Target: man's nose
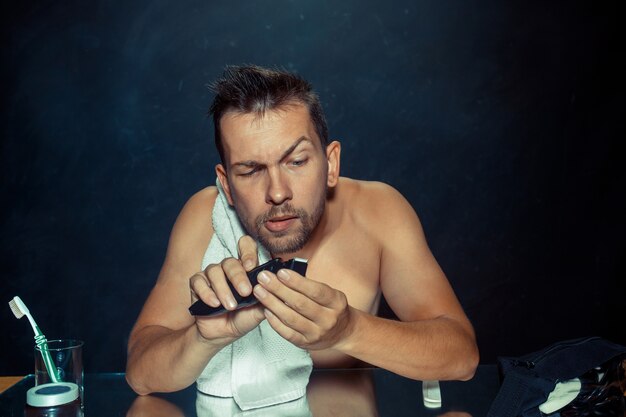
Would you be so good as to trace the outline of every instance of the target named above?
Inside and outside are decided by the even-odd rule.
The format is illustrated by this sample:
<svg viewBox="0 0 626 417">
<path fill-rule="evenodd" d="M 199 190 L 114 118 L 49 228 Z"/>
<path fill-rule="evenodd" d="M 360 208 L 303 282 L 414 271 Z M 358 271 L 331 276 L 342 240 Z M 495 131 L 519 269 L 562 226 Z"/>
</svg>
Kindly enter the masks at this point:
<svg viewBox="0 0 626 417">
<path fill-rule="evenodd" d="M 269 176 L 266 197 L 266 202 L 273 205 L 279 205 L 289 200 L 291 200 L 292 196 L 291 188 L 287 179 L 280 171 L 279 167 L 268 170 Z"/>
</svg>

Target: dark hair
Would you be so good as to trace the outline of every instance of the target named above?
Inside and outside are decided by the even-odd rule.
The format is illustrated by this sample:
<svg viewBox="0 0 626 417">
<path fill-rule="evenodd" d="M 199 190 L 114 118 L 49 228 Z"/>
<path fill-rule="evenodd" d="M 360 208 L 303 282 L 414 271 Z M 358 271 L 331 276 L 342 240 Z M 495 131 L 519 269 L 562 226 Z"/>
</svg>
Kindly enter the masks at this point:
<svg viewBox="0 0 626 417">
<path fill-rule="evenodd" d="M 256 113 L 262 116 L 266 111 L 275 109 L 285 105 L 300 103 L 306 105 L 323 149 L 328 145 L 328 130 L 323 110 L 317 95 L 313 90 L 311 84 L 297 75 L 280 69 L 269 69 L 252 65 L 244 66 L 227 66 L 222 77 L 212 84 L 211 88 L 216 95 L 209 111 L 213 118 L 215 139 L 215 144 L 223 164 L 225 164 L 224 151 L 220 129 L 220 120 L 225 113 L 232 111 L 243 113 Z"/>
</svg>

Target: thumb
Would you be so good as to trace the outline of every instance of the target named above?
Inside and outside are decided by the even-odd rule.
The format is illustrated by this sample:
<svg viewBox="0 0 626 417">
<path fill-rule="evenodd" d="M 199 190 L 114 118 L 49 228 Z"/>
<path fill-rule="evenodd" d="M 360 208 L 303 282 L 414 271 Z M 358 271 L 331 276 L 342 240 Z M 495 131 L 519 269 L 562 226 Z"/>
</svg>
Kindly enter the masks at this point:
<svg viewBox="0 0 626 417">
<path fill-rule="evenodd" d="M 249 271 L 258 265 L 257 243 L 251 236 L 245 235 L 240 238 L 238 242 L 238 246 L 239 258 L 247 272 Z"/>
<path fill-rule="evenodd" d="M 245 307 L 229 314 L 233 314 L 233 320 L 232 324 L 238 335 L 240 337 L 247 333 L 259 325 L 265 318 L 263 311 L 263 307 L 260 303 L 255 305 Z"/>
</svg>

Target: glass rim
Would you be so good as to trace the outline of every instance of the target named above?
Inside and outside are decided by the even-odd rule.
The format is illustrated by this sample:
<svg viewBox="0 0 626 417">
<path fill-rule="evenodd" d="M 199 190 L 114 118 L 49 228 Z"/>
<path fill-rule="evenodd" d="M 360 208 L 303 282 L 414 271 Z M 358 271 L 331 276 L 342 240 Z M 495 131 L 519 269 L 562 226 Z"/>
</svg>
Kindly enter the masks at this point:
<svg viewBox="0 0 626 417">
<path fill-rule="evenodd" d="M 76 339 L 53 339 L 51 340 L 47 340 L 47 349 L 50 351 L 57 351 L 78 348 L 84 346 L 84 341 Z M 66 343 L 63 346 L 57 347 L 50 346 L 50 344 L 54 344 L 57 343 Z M 36 345 L 34 350 L 41 351 L 40 347 Z"/>
</svg>

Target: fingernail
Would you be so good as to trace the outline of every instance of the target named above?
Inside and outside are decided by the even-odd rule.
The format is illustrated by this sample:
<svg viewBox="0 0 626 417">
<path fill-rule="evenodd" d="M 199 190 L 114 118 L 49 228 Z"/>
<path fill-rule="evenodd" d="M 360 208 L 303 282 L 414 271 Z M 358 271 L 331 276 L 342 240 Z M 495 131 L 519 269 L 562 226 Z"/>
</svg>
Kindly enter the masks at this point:
<svg viewBox="0 0 626 417">
<path fill-rule="evenodd" d="M 243 283 L 243 282 L 238 285 L 238 289 L 240 294 L 243 293 L 245 294 L 249 293 L 250 289 L 250 287 L 247 283 Z"/>
<path fill-rule="evenodd" d="M 270 310 L 266 309 L 264 309 L 264 314 L 265 312 L 266 317 L 272 317 L 274 316 L 272 312 Z"/>
<path fill-rule="evenodd" d="M 235 299 L 231 297 L 230 296 L 227 300 L 227 306 L 232 309 L 234 309 L 237 305 L 237 303 Z"/>
<path fill-rule="evenodd" d="M 266 290 L 262 287 L 258 285 L 254 288 L 254 293 L 257 298 L 265 298 L 267 295 L 268 294 Z"/>
<path fill-rule="evenodd" d="M 265 284 L 269 283 L 270 279 L 267 273 L 268 272 L 263 271 L 259 273 L 257 277 L 258 281 L 264 284 Z"/>
<path fill-rule="evenodd" d="M 282 269 L 278 271 L 277 275 L 280 279 L 284 281 L 288 281 L 290 278 L 290 276 L 287 270 L 283 269 Z"/>
<path fill-rule="evenodd" d="M 244 267 L 246 270 L 250 270 L 254 267 L 254 263 L 253 261 L 248 259 L 244 263 Z"/>
</svg>

